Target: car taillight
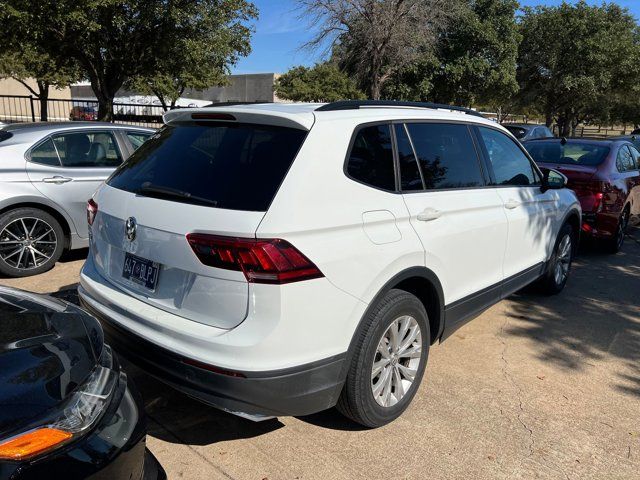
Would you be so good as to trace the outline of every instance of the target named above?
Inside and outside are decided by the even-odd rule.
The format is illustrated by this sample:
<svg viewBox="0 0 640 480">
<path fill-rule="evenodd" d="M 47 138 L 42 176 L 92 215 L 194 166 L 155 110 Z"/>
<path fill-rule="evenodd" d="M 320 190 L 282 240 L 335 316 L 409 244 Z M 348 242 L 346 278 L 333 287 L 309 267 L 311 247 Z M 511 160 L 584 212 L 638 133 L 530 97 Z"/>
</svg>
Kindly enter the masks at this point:
<svg viewBox="0 0 640 480">
<path fill-rule="evenodd" d="M 89 199 L 87 203 L 87 220 L 89 227 L 93 224 L 95 217 L 98 212 L 98 206 L 96 202 L 92 199 Z"/>
<path fill-rule="evenodd" d="M 589 181 L 573 181 L 570 187 L 575 191 L 581 202 L 583 210 L 587 212 L 600 212 L 603 208 L 603 202 L 605 194 L 610 190 L 610 185 L 609 183 L 597 180 L 593 180 Z"/>
<path fill-rule="evenodd" d="M 243 272 L 248 282 L 274 284 L 282 284 L 323 277 L 322 272 L 306 257 L 290 243 L 281 239 L 253 239 L 226 237 L 204 234 L 192 233 L 187 235 L 187 239 L 198 259 L 204 264 L 212 267 Z"/>
</svg>

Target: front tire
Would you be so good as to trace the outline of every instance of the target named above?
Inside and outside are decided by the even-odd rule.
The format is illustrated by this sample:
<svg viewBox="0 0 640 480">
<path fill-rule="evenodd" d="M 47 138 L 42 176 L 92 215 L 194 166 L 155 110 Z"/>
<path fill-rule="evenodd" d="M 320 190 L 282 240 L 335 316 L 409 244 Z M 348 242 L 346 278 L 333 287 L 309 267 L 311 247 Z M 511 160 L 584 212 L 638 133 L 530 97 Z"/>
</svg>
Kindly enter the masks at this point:
<svg viewBox="0 0 640 480">
<path fill-rule="evenodd" d="M 11 277 L 24 277 L 42 273 L 52 268 L 60 257 L 63 251 L 65 239 L 63 229 L 57 220 L 46 212 L 33 208 L 19 208 L 5 212 L 0 216 L 0 274 Z"/>
<path fill-rule="evenodd" d="M 343 389 L 337 407 L 342 414 L 356 422 L 367 427 L 374 428 L 387 424 L 401 415 L 406 409 L 415 395 L 423 377 L 427 361 L 430 342 L 430 332 L 427 312 L 418 298 L 408 292 L 392 289 L 382 298 L 364 320 L 357 334 L 357 342 Z"/>
<path fill-rule="evenodd" d="M 569 224 L 565 224 L 560 230 L 548 266 L 547 271 L 540 284 L 544 293 L 551 295 L 560 293 L 564 288 L 568 279 L 576 246 L 576 241 L 574 232 Z"/>
</svg>

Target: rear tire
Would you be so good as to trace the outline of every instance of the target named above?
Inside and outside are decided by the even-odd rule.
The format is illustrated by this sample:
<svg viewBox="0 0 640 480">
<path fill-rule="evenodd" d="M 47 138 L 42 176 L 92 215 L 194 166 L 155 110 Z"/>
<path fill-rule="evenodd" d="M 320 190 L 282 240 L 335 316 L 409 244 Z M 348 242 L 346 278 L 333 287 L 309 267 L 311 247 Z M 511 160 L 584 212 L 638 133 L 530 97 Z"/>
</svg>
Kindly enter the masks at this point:
<svg viewBox="0 0 640 480">
<path fill-rule="evenodd" d="M 624 241 L 626 230 L 629 220 L 629 212 L 626 207 L 620 218 L 614 235 L 611 239 L 607 240 L 606 246 L 609 253 L 615 254 L 619 252 L 622 248 Z"/>
<path fill-rule="evenodd" d="M 47 212 L 34 208 L 19 208 L 5 212 L 0 216 L 0 274 L 11 277 L 25 277 L 42 273 L 52 268 L 60 257 L 64 248 L 65 239 L 63 229 L 57 220 Z"/>
<path fill-rule="evenodd" d="M 401 415 L 406 409 L 415 395 L 422 379 L 427 361 L 430 342 L 430 332 L 427 312 L 419 299 L 410 293 L 400 290 L 392 289 L 382 298 L 364 320 L 356 335 L 357 344 L 352 357 L 344 387 L 336 407 L 343 415 L 364 426 L 374 428 L 387 424 Z"/>
<path fill-rule="evenodd" d="M 568 279 L 574 254 L 576 247 L 575 235 L 570 224 L 564 224 L 559 233 L 555 244 L 553 252 L 548 264 L 547 271 L 541 280 L 540 286 L 544 294 L 552 295 L 560 293 L 564 288 Z"/>
</svg>

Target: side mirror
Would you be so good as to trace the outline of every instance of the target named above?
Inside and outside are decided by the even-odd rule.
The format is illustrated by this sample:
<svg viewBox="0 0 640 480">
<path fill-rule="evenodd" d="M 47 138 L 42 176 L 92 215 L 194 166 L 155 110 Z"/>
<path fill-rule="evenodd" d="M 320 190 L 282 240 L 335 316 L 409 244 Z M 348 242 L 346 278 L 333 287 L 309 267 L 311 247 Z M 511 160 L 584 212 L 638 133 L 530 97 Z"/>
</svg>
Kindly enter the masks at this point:
<svg viewBox="0 0 640 480">
<path fill-rule="evenodd" d="M 553 189 L 562 189 L 567 186 L 568 180 L 566 176 L 559 172 L 555 170 L 551 169 L 543 169 L 543 179 L 541 188 L 542 192 Z"/>
</svg>

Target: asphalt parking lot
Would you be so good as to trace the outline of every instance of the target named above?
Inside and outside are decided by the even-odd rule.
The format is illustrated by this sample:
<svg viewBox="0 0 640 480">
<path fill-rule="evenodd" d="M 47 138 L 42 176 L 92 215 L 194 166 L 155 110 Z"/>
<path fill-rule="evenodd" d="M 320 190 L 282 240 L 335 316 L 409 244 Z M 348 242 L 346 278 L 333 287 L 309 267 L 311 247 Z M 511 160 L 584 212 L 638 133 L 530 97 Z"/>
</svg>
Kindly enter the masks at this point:
<svg viewBox="0 0 640 480">
<path fill-rule="evenodd" d="M 171 478 L 205 479 L 277 479 L 488 478 L 560 478 L 565 479 L 640 478 L 640 249 L 640 228 L 631 231 L 622 252 L 614 257 L 586 247 L 577 259 L 568 286 L 560 296 L 546 297 L 525 290 L 496 305 L 443 343 L 432 348 L 424 382 L 410 409 L 396 422 L 376 430 L 363 430 L 331 410 L 303 418 L 288 417 L 255 423 L 209 408 L 165 386 L 130 366 L 126 367 L 143 394 L 150 421 L 148 444 Z M 21 279 L 0 279 L 1 284 L 42 292 L 56 292 L 71 299 L 86 250 L 68 255 L 53 270 L 36 277 Z"/>
</svg>

